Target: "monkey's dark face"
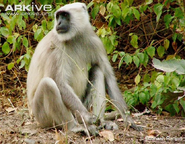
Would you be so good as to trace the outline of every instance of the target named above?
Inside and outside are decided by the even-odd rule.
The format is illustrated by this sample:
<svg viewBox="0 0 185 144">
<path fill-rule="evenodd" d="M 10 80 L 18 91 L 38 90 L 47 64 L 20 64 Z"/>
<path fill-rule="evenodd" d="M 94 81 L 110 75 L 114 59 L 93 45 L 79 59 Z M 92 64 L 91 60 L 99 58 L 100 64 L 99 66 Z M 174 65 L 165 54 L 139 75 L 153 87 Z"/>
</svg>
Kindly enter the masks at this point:
<svg viewBox="0 0 185 144">
<path fill-rule="evenodd" d="M 86 5 L 83 3 L 75 3 L 71 4 L 68 4 L 64 6 L 63 6 L 55 12 L 55 23 L 54 28 L 53 30 L 57 37 L 60 41 L 65 41 L 73 38 L 73 37 L 86 32 L 85 28 L 90 29 L 88 28 L 92 26 L 91 25 L 89 21 L 89 16 L 88 14 Z"/>
<path fill-rule="evenodd" d="M 70 27 L 70 14 L 68 12 L 62 11 L 58 11 L 56 14 L 56 18 L 57 22 L 56 29 L 57 33 L 60 34 L 67 33 L 69 31 Z"/>
</svg>

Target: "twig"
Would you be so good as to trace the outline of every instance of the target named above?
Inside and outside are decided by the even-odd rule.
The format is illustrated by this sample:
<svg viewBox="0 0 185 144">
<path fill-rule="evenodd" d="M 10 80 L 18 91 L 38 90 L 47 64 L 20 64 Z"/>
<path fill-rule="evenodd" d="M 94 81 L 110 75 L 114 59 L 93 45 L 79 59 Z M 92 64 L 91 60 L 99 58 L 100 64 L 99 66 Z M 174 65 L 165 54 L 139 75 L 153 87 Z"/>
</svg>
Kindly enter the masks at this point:
<svg viewBox="0 0 185 144">
<path fill-rule="evenodd" d="M 15 108 L 13 104 L 9 98 L 8 99 L 8 100 L 13 108 Z"/>
</svg>

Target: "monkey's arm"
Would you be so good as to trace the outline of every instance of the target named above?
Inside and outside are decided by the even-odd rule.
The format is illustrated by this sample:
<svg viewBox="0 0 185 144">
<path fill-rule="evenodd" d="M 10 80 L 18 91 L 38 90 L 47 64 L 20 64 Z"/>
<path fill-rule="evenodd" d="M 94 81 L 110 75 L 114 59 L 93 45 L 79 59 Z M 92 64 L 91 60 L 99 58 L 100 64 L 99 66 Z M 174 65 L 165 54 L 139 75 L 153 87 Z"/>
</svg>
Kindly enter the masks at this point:
<svg viewBox="0 0 185 144">
<path fill-rule="evenodd" d="M 120 113 L 125 122 L 130 123 L 133 128 L 137 130 L 141 130 L 142 128 L 136 125 L 129 113 L 126 102 L 124 100 L 121 92 L 117 84 L 117 83 L 114 72 L 110 63 L 107 57 L 107 55 L 104 48 L 103 44 L 99 43 L 98 50 L 100 52 L 96 52 L 99 54 L 97 60 L 98 60 L 98 64 L 100 68 L 101 68 L 104 74 L 105 78 L 105 84 L 108 91 L 109 97 L 110 95 L 111 100 Z"/>
<path fill-rule="evenodd" d="M 121 115 L 125 122 L 127 122 L 132 125 L 130 126 L 139 131 L 142 130 L 142 127 L 136 125 L 134 121 L 130 115 L 129 111 L 127 107 L 127 105 L 124 99 L 123 100 L 123 96 L 117 84 L 116 79 L 114 74 L 110 74 L 106 73 L 105 76 L 106 85 L 108 92 L 109 95 L 112 100 L 112 101 L 116 106 Z M 108 71 L 112 71 L 113 70 L 111 69 L 107 67 L 107 68 L 104 69 Z M 112 73 L 114 72 L 110 72 Z"/>
<path fill-rule="evenodd" d="M 82 103 L 81 101 L 70 86 L 66 83 L 64 83 L 64 82 L 60 84 L 60 92 L 62 96 L 62 99 L 67 108 L 69 108 L 72 112 L 72 113 L 77 115 L 79 118 L 81 114 L 82 115 L 84 119 L 88 124 L 92 124 L 96 122 L 96 117 L 95 117 L 91 114 L 90 114 Z"/>
</svg>

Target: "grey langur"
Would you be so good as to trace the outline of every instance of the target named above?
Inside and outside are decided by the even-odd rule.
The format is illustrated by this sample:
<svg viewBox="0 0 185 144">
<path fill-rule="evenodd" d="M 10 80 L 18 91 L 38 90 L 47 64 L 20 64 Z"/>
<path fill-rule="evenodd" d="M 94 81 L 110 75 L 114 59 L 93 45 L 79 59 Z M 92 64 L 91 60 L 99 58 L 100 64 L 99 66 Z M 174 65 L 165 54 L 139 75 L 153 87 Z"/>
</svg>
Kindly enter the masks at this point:
<svg viewBox="0 0 185 144">
<path fill-rule="evenodd" d="M 103 115 L 104 116 L 106 97 L 105 98 L 106 88 L 112 102 L 119 111 L 123 119 L 128 123 L 130 123 L 133 128 L 138 129 L 130 115 L 126 114 L 127 106 L 118 87 L 114 73 L 107 56 L 106 52 L 102 43 L 98 36 L 95 34 L 89 21 L 89 17 L 85 3 L 74 3 L 65 5 L 55 12 L 55 23 L 54 27 L 39 43 L 32 58 L 28 74 L 27 83 L 27 87 L 28 103 L 30 114 L 33 114 L 41 127 L 50 127 L 55 126 L 62 127 L 66 126 L 67 130 L 76 132 L 85 130 L 82 125 L 84 121 L 90 133 L 94 136 L 97 132 L 97 118 L 102 125 L 103 123 L 106 129 L 116 129 L 118 128 L 116 124 L 112 122 L 104 120 Z M 89 71 L 88 68 L 89 64 L 91 67 Z M 92 110 L 93 114 L 89 111 Z"/>
</svg>

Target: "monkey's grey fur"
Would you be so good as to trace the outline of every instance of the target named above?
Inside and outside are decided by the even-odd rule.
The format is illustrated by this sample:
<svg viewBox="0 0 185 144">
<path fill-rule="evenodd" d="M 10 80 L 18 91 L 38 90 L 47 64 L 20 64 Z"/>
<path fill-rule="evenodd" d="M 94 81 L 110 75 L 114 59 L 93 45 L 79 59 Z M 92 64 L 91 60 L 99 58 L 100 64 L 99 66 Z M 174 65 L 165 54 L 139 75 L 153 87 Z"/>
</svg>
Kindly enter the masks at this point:
<svg viewBox="0 0 185 144">
<path fill-rule="evenodd" d="M 91 134 L 97 134 L 97 128 L 94 124 L 97 120 L 98 117 L 107 129 L 117 129 L 117 125 L 112 122 L 107 122 L 103 120 L 103 118 L 105 107 L 105 87 L 107 88 L 109 96 L 120 112 L 125 121 L 131 124 L 134 128 L 138 128 L 130 116 L 125 114 L 127 110 L 127 106 L 117 85 L 114 73 L 107 57 L 106 52 L 102 43 L 93 30 L 89 20 L 88 11 L 87 13 L 86 5 L 82 3 L 72 3 L 74 4 L 69 4 L 62 7 L 55 13 L 55 26 L 41 41 L 38 45 L 32 58 L 28 74 L 27 85 L 27 90 L 29 109 L 30 113 L 33 114 L 42 127 L 49 127 L 57 125 L 61 127 L 65 124 L 67 124 L 67 129 L 75 132 L 84 130 L 83 126 L 79 125 L 82 116 Z M 93 114 L 89 112 L 91 105 L 93 108 Z M 89 72 L 87 67 L 90 63 L 91 67 Z M 92 82 L 89 85 L 87 78 Z"/>
</svg>

